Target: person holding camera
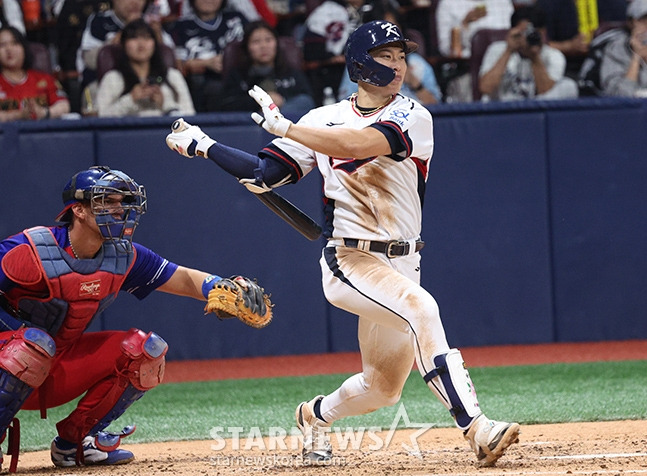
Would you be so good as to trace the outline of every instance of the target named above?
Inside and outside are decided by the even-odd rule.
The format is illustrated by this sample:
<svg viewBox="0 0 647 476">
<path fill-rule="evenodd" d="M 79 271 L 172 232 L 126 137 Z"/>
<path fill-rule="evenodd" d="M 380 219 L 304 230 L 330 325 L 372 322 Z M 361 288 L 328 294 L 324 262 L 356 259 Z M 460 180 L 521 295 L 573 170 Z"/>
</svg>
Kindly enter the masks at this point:
<svg viewBox="0 0 647 476">
<path fill-rule="evenodd" d="M 577 84 L 574 80 L 565 76 L 566 58 L 560 51 L 547 45 L 545 41 L 545 17 L 541 10 L 532 6 L 518 8 L 511 16 L 511 26 L 505 41 L 493 42 L 486 51 L 479 73 L 479 88 L 483 96 L 482 101 L 495 100 L 503 101 L 533 99 L 544 100 L 577 98 L 579 94 Z"/>
<path fill-rule="evenodd" d="M 444 85 L 445 102 L 460 103 L 472 102 L 475 98 L 473 96 L 472 77 L 470 73 L 470 64 L 472 40 L 479 30 L 494 29 L 501 30 L 510 28 L 510 17 L 515 8 L 512 0 L 439 0 L 435 14 L 437 37 L 437 53 L 446 59 L 447 63 L 443 67 L 440 79 Z M 432 56 L 436 53 L 432 50 Z"/>
<path fill-rule="evenodd" d="M 165 65 L 153 28 L 141 18 L 129 23 L 124 27 L 120 39 L 122 51 L 116 68 L 106 73 L 100 81 L 96 99 L 98 115 L 103 117 L 144 116 L 157 116 L 166 114 L 193 115 L 195 111 L 187 83 L 180 71 Z"/>
</svg>

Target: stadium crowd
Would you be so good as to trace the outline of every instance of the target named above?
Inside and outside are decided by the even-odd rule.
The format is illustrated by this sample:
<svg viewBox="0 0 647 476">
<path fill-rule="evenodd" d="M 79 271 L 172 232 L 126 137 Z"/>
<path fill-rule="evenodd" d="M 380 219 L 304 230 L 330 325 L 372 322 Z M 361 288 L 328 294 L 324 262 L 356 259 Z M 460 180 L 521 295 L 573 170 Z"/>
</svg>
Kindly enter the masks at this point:
<svg viewBox="0 0 647 476">
<path fill-rule="evenodd" d="M 255 84 L 261 85 L 286 112 L 303 110 L 348 96 L 355 90 L 345 71 L 344 48 L 349 34 L 363 22 L 382 18 L 399 24 L 409 38 L 419 44 L 417 54 L 409 56 L 409 69 L 402 92 L 423 103 L 566 99 L 587 96 L 647 96 L 647 0 L 0 0 L 0 122 L 61 117 L 152 115 L 220 111 L 249 111 L 256 107 L 244 93 Z"/>
</svg>

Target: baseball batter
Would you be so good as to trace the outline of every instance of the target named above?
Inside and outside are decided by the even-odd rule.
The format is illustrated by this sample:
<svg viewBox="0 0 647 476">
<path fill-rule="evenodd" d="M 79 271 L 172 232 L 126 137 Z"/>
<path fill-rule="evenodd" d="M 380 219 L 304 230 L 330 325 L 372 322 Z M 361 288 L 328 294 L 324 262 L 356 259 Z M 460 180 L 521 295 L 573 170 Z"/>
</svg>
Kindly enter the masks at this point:
<svg viewBox="0 0 647 476">
<path fill-rule="evenodd" d="M 241 282 L 246 289 L 240 294 L 263 315 L 270 305 L 259 286 L 240 276 L 233 280 L 177 265 L 132 240 L 133 234 L 147 206 L 146 191 L 125 173 L 105 167 L 92 167 L 74 175 L 63 189 L 64 208 L 56 219 L 62 226 L 29 228 L 0 242 L 0 442 L 7 430 L 15 428 L 14 417 L 20 409 L 45 409 L 61 405 L 85 394 L 69 416 L 57 423 L 58 434 L 51 444 L 51 459 L 56 466 L 124 464 L 133 460 L 133 452 L 118 448 L 121 438 L 132 433 L 136 428 L 130 425 L 117 434 L 103 431 L 109 424 L 123 414 L 129 406 L 162 381 L 168 344 L 155 333 L 134 329 L 123 331 L 84 332 L 91 320 L 113 302 L 119 291 L 123 290 L 143 299 L 155 290 L 209 301 L 207 308 L 224 318 L 212 304 L 212 298 L 219 303 L 228 299 L 227 294 Z M 12 454 L 11 469 L 15 469 L 18 454 Z M 236 314 L 236 310 L 226 307 L 228 314 Z"/>
<path fill-rule="evenodd" d="M 257 86 L 249 92 L 262 108 L 262 114 L 254 113 L 252 118 L 266 130 L 279 136 L 255 156 L 216 142 L 195 126 L 168 135 L 167 144 L 185 156 L 201 155 L 211 159 L 254 191 L 296 182 L 317 166 L 324 179 L 325 235 L 328 241 L 320 260 L 324 293 L 332 304 L 358 316 L 358 335 L 363 367 L 362 372 L 351 377 L 331 393 L 300 404 L 296 411 L 297 424 L 304 436 L 303 458 L 308 462 L 325 463 L 333 456 L 325 427 L 347 416 L 363 414 L 397 402 L 415 360 L 425 383 L 450 412 L 476 455 L 478 465 L 491 467 L 519 437 L 519 424 L 490 420 L 483 414 L 459 350 L 448 345 L 436 301 L 420 284 L 421 210 L 433 147 L 433 127 L 431 114 L 417 102 L 399 94 L 406 72 L 405 55 L 417 48 L 416 44 L 404 38 L 397 25 L 384 21 L 374 21 L 361 26 L 351 34 L 345 51 L 350 78 L 358 83 L 358 92 L 347 99 L 309 112 L 295 124 L 283 117 L 268 95 Z"/>
</svg>

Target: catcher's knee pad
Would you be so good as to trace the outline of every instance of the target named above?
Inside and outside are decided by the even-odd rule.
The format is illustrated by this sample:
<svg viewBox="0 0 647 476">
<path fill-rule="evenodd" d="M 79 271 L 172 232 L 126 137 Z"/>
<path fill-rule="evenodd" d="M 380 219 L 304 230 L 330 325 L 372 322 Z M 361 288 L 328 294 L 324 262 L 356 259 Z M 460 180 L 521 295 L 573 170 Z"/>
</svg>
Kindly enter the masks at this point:
<svg viewBox="0 0 647 476">
<path fill-rule="evenodd" d="M 152 331 L 147 334 L 140 330 L 136 329 L 131 329 L 122 343 L 121 347 L 123 352 L 129 359 L 126 370 L 126 374 L 130 382 L 135 388 L 145 391 L 155 387 L 161 382 L 164 374 L 165 364 L 165 355 L 168 349 L 167 343 L 159 336 Z"/>
<path fill-rule="evenodd" d="M 436 368 L 423 377 L 430 388 L 447 408 L 455 419 L 458 427 L 462 429 L 468 428 L 474 420 L 481 412 L 475 390 L 468 371 L 465 366 L 461 353 L 458 349 L 450 349 L 449 352 L 436 355 L 432 358 Z"/>
<path fill-rule="evenodd" d="M 33 390 L 41 385 L 49 373 L 52 359 L 55 353 L 55 345 L 53 339 L 44 331 L 34 328 L 22 328 L 12 334 L 9 339 L 0 346 L 0 438 Z"/>
<path fill-rule="evenodd" d="M 17 377 L 32 388 L 38 388 L 43 382 L 49 373 L 56 348 L 54 341 L 48 334 L 38 328 L 21 328 L 13 333 L 0 347 L 0 368 Z"/>
</svg>

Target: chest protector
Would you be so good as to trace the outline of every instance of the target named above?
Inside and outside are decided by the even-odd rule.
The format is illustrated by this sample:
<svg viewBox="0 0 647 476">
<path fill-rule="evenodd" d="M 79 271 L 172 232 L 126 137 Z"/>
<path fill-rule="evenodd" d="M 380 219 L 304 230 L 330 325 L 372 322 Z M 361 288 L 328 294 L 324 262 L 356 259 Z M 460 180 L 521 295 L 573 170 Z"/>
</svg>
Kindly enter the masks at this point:
<svg viewBox="0 0 647 476">
<path fill-rule="evenodd" d="M 8 252 L 2 261 L 2 269 L 7 276 L 19 285 L 8 292 L 6 296 L 11 306 L 18 311 L 19 317 L 27 325 L 41 328 L 53 337 L 58 350 L 76 340 L 86 329 L 94 317 L 110 305 L 116 297 L 134 261 L 135 252 L 130 242 L 119 243 L 119 250 L 114 242 L 106 241 L 95 258 L 79 260 L 73 258 L 61 248 L 50 230 L 44 227 L 35 227 L 24 231 L 30 244 L 20 244 Z M 129 252 L 119 251 L 125 249 Z"/>
</svg>

